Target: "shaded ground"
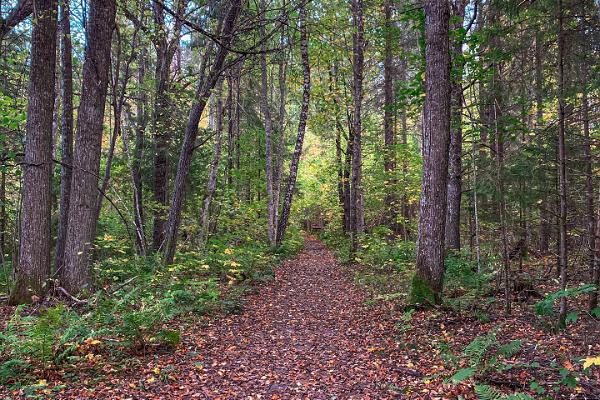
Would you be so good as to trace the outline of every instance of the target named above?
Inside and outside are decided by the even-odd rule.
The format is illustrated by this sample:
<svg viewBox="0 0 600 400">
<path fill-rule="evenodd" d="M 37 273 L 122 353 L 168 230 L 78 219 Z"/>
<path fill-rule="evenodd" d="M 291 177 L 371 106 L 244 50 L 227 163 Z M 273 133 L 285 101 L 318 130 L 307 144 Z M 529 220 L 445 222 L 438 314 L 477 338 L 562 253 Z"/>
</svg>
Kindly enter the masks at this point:
<svg viewBox="0 0 600 400">
<path fill-rule="evenodd" d="M 85 399 L 445 399 L 475 399 L 472 379 L 457 385 L 447 382 L 457 369 L 468 366 L 459 354 L 476 337 L 497 328 L 497 341 L 523 339 L 521 351 L 502 362 L 512 367 L 501 373 L 481 373 L 475 377 L 478 382 L 490 384 L 507 392 L 518 391 L 531 393 L 530 382 L 537 381 L 547 389 L 542 398 L 563 399 L 600 399 L 600 374 L 597 369 L 585 376 L 580 374 L 573 388 L 566 388 L 560 381 L 559 368 L 577 372 L 582 367 L 573 357 L 600 353 L 598 324 L 587 323 L 560 335 L 543 330 L 524 309 L 508 319 L 492 312 L 488 321 L 446 309 L 405 313 L 401 304 L 393 300 L 373 301 L 372 293 L 354 284 L 353 275 L 366 272 L 337 264 L 332 252 L 316 240 L 308 238 L 303 252 L 277 269 L 274 280 L 259 286 L 258 291 L 247 298 L 240 313 L 173 327 L 183 331 L 183 341 L 176 350 L 163 353 L 156 352 L 124 360 L 122 365 L 101 361 L 106 357 L 101 348 L 89 360 L 89 369 L 55 371 L 37 392 L 38 398 Z M 397 290 L 400 284 L 384 271 L 371 271 Z M 521 367 L 522 363 L 538 363 L 536 368 Z"/>
<path fill-rule="evenodd" d="M 186 332 L 187 338 L 173 357 L 156 357 L 130 378 L 96 382 L 93 389 L 70 387 L 62 396 L 106 398 L 195 398 L 228 399 L 247 398 L 374 399 L 398 398 L 397 382 L 407 371 L 403 368 L 396 368 L 394 362 L 382 352 L 395 346 L 395 339 L 387 334 L 392 323 L 386 311 L 365 306 L 362 291 L 355 286 L 347 269 L 337 264 L 332 253 L 317 241 L 308 238 L 304 252 L 278 269 L 274 280 L 260 288 L 260 292 L 248 298 L 242 313 L 214 321 L 194 333 Z"/>
</svg>

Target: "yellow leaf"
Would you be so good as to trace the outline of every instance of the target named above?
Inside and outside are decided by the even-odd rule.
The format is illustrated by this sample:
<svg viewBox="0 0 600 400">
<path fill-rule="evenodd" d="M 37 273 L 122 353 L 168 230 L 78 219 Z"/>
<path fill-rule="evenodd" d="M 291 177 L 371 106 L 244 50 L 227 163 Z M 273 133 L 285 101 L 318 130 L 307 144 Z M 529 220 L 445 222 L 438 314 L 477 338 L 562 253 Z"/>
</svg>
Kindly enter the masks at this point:
<svg viewBox="0 0 600 400">
<path fill-rule="evenodd" d="M 153 376 L 149 378 L 145 381 L 148 383 L 152 383 L 155 382 L 156 378 L 155 380 L 155 376 L 154 378 Z"/>
<path fill-rule="evenodd" d="M 227 248 L 224 250 L 224 254 L 230 255 L 233 254 L 233 249 L 229 248 Z"/>
<path fill-rule="evenodd" d="M 156 374 L 158 375 L 160 373 L 160 369 L 159 367 L 155 367 L 152 371 Z"/>
<path fill-rule="evenodd" d="M 600 356 L 595 356 L 597 357 L 589 357 L 585 359 L 583 364 L 583 368 L 586 369 L 593 365 L 598 366 L 600 366 Z"/>
<path fill-rule="evenodd" d="M 47 380 L 43 379 L 39 381 L 37 385 L 40 386 L 47 386 Z"/>
</svg>

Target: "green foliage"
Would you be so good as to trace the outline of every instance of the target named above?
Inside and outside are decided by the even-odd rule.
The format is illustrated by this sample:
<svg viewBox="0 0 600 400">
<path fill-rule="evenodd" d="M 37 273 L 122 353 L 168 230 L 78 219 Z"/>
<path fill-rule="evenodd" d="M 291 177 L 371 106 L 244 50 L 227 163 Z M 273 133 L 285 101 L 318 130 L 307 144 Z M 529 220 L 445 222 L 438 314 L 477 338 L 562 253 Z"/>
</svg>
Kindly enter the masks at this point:
<svg viewBox="0 0 600 400">
<path fill-rule="evenodd" d="M 534 398 L 526 394 L 521 393 L 517 393 L 508 395 L 501 392 L 488 385 L 475 385 L 475 392 L 479 400 L 534 400 Z"/>
<path fill-rule="evenodd" d="M 445 302 L 452 307 L 459 310 L 464 309 L 479 309 L 494 301 L 494 298 L 488 295 L 490 281 L 494 275 L 489 269 L 487 263 L 483 263 L 483 267 L 481 272 L 477 272 L 476 260 L 474 261 L 472 255 L 465 251 L 449 253 L 445 261 L 446 270 L 445 273 Z"/>
<path fill-rule="evenodd" d="M 462 381 L 471 377 L 476 373 L 476 369 L 474 368 L 463 368 L 459 370 L 451 377 L 451 382 L 455 384 L 459 383 Z"/>
<path fill-rule="evenodd" d="M 106 257 L 95 264 L 96 279 L 105 289 L 92 294 L 85 305 L 79 305 L 76 309 L 60 304 L 32 313 L 26 307 L 19 307 L 5 329 L 0 332 L 0 383 L 26 379 L 24 372 L 31 368 L 42 369 L 80 358 L 79 349 L 91 340 L 100 343 L 114 354 L 126 349 L 137 351 L 151 347 L 175 348 L 180 342 L 183 332 L 167 327 L 172 321 L 219 311 L 234 312 L 239 309 L 242 295 L 247 292 L 251 282 L 270 279 L 274 265 L 301 249 L 303 242 L 298 230 L 292 228 L 288 238 L 277 252 L 271 252 L 266 244 L 249 239 L 235 246 L 223 240 L 211 240 L 208 251 L 201 253 L 190 251 L 178 254 L 173 265 L 165 266 L 154 255 L 143 258 L 134 256 L 122 250 L 121 242 L 106 234 L 96 242 L 106 251 Z M 228 287 L 225 296 L 222 290 L 224 286 Z"/>
<path fill-rule="evenodd" d="M 554 308 L 555 302 L 562 298 L 573 298 L 581 295 L 590 293 L 597 290 L 596 285 L 584 284 L 577 287 L 568 288 L 564 290 L 560 290 L 549 294 L 543 299 L 535 305 L 535 310 L 538 316 L 555 318 L 556 314 Z M 578 318 L 577 312 L 571 312 L 566 315 L 565 323 L 567 324 L 576 322 Z"/>
</svg>

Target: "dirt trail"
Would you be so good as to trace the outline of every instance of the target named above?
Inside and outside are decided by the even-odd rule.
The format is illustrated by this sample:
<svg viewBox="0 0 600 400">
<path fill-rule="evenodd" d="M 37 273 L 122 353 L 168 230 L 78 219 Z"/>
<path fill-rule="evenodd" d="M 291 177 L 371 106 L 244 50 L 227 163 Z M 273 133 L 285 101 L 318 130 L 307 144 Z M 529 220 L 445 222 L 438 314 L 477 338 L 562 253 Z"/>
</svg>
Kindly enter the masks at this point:
<svg viewBox="0 0 600 400">
<path fill-rule="evenodd" d="M 173 358 L 155 357 L 130 379 L 118 382 L 100 382 L 93 390 L 93 397 L 149 399 L 185 399 L 190 398 L 213 399 L 381 399 L 402 398 L 393 383 L 403 372 L 394 369 L 391 359 L 381 352 L 397 345 L 390 334 L 392 322 L 387 320 L 386 313 L 365 306 L 361 290 L 354 285 L 347 267 L 338 265 L 332 253 L 316 240 L 307 238 L 305 250 L 295 258 L 284 263 L 276 272 L 274 280 L 261 286 L 258 293 L 247 298 L 242 313 L 217 320 L 193 333 L 186 333 L 187 339 Z M 162 380 L 167 375 L 171 378 Z"/>
</svg>

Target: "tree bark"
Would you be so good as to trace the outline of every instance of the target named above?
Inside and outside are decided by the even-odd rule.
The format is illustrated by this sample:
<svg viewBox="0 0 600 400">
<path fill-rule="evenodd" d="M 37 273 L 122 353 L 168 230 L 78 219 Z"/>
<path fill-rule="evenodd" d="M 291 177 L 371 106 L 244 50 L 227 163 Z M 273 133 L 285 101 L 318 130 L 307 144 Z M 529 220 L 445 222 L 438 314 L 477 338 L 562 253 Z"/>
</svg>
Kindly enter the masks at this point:
<svg viewBox="0 0 600 400">
<path fill-rule="evenodd" d="M 272 129 L 272 122 L 269 102 L 268 89 L 268 76 L 266 54 L 267 47 L 265 29 L 261 23 L 260 32 L 261 40 L 262 40 L 260 60 L 261 76 L 261 111 L 264 122 L 265 142 L 265 170 L 267 201 L 267 211 L 268 239 L 271 247 L 275 247 L 276 235 L 276 228 L 277 222 L 275 218 L 275 211 L 276 205 L 274 202 L 273 160 Z M 265 13 L 267 8 L 265 0 L 261 0 L 261 12 Z M 266 20 L 266 14 L 262 17 Z"/>
<path fill-rule="evenodd" d="M 53 112 L 55 96 L 54 89 L 55 79 L 57 16 L 57 2 L 53 0 L 33 0 L 35 22 L 33 26 L 31 44 L 31 60 L 26 129 L 25 157 L 23 165 L 23 178 L 20 245 L 18 266 L 14 269 L 14 285 L 10 293 L 9 304 L 17 304 L 35 302 L 37 297 L 42 298 L 48 289 L 47 282 L 50 273 L 51 219 L 52 134 Z"/>
<path fill-rule="evenodd" d="M 83 67 L 81 100 L 78 112 L 71 192 L 64 261 L 60 276 L 62 287 L 72 294 L 79 293 L 91 285 L 91 272 L 89 265 L 97 220 L 96 216 L 98 195 L 98 185 L 104 114 L 110 64 L 110 55 L 111 39 L 115 24 L 116 5 L 114 0 L 92 0 L 90 4 L 89 17 L 86 28 L 87 44 L 85 60 Z"/>
<path fill-rule="evenodd" d="M 237 18 L 241 10 L 241 0 L 233 0 L 229 10 L 224 16 L 224 21 L 219 48 L 207 77 L 199 82 L 196 92 L 195 101 L 192 106 L 189 114 L 188 121 L 184 135 L 170 207 L 164 251 L 165 251 L 165 263 L 171 264 L 175 254 L 177 239 L 180 223 L 185 186 L 190 166 L 198 131 L 198 124 L 211 92 L 220 76 L 228 51 L 229 46 L 232 41 Z"/>
<path fill-rule="evenodd" d="M 543 128 L 543 47 L 543 35 L 541 31 L 536 32 L 535 51 L 535 87 L 536 109 L 536 128 L 538 132 Z M 550 202 L 547 194 L 543 194 L 542 200 L 539 207 L 540 218 L 538 250 L 542 254 L 547 254 L 549 250 L 549 246 L 551 230 L 551 223 Z"/>
<path fill-rule="evenodd" d="M 278 224 L 276 242 L 278 247 L 282 244 L 287 227 L 290 213 L 293 195 L 296 183 L 298 169 L 303 147 L 304 138 L 308 116 L 310 97 L 311 82 L 310 77 L 310 67 L 308 49 L 308 35 L 306 23 L 307 14 L 306 7 L 306 2 L 303 0 L 299 12 L 300 46 L 303 71 L 303 96 L 299 119 L 296 143 L 290 166 L 290 170 L 288 183 Z"/>
<path fill-rule="evenodd" d="M 460 229 L 462 186 L 462 98 L 463 94 L 462 89 L 462 72 L 464 67 L 464 63 L 462 59 L 462 50 L 463 42 L 462 35 L 458 34 L 453 43 L 452 48 L 452 62 L 455 74 L 451 84 L 451 129 L 449 153 L 449 172 L 448 183 L 446 224 L 445 231 L 445 244 L 447 249 L 456 250 L 460 250 L 461 245 L 460 236 Z M 463 26 L 467 2 L 464 0 L 455 0 L 452 6 L 454 21 L 450 29 L 458 32 Z"/>
<path fill-rule="evenodd" d="M 397 188 L 397 180 L 395 176 L 396 162 L 396 139 L 394 126 L 395 124 L 395 100 L 393 72 L 393 55 L 392 51 L 393 43 L 393 34 L 392 11 L 391 0 L 384 0 L 384 16 L 385 34 L 384 57 L 384 156 L 385 188 L 386 192 L 384 201 L 385 207 L 385 220 L 387 225 L 391 228 L 394 233 L 397 233 L 399 226 L 397 220 L 398 216 L 397 201 L 395 192 Z"/>
<path fill-rule="evenodd" d="M 363 0 L 353 0 L 352 4 L 353 24 L 354 28 L 353 39 L 353 124 L 352 167 L 352 177 L 350 199 L 351 197 L 351 230 L 352 254 L 358 249 L 358 235 L 362 233 L 364 229 L 364 216 L 362 184 L 362 110 L 363 88 L 364 60 L 364 33 Z"/>
<path fill-rule="evenodd" d="M 424 155 L 423 162 L 422 192 L 420 202 L 420 215 L 418 227 L 418 241 L 415 279 L 413 283 L 413 298 L 422 302 L 427 301 L 440 302 L 443 284 L 444 266 L 444 246 L 448 165 L 448 152 L 450 136 L 450 64 L 448 30 L 449 26 L 449 8 L 446 0 L 428 0 L 425 5 L 425 37 L 426 47 L 425 52 L 426 60 L 425 103 L 424 107 L 423 130 Z"/>
<path fill-rule="evenodd" d="M 565 290 L 567 285 L 567 266 L 568 262 L 567 235 L 567 188 L 566 165 L 565 127 L 566 103 L 565 96 L 564 57 L 565 36 L 564 33 L 564 13 L 562 0 L 558 0 L 558 23 L 559 27 L 558 38 L 558 115 L 559 119 L 558 128 L 558 158 L 559 192 L 560 204 L 559 227 L 559 254 L 560 286 L 561 290 Z M 560 300 L 558 325 L 563 328 L 566 324 L 567 304 L 567 299 L 564 295 Z"/>
<path fill-rule="evenodd" d="M 71 190 L 73 147 L 73 80 L 72 57 L 72 49 L 70 27 L 70 5 L 69 0 L 63 0 L 60 5 L 60 23 L 61 31 L 60 35 L 61 45 L 61 62 L 62 96 L 61 133 L 62 137 L 61 150 L 61 172 L 59 216 L 55 255 L 56 263 L 56 270 L 60 271 L 64 262 L 65 245 Z"/>
</svg>

